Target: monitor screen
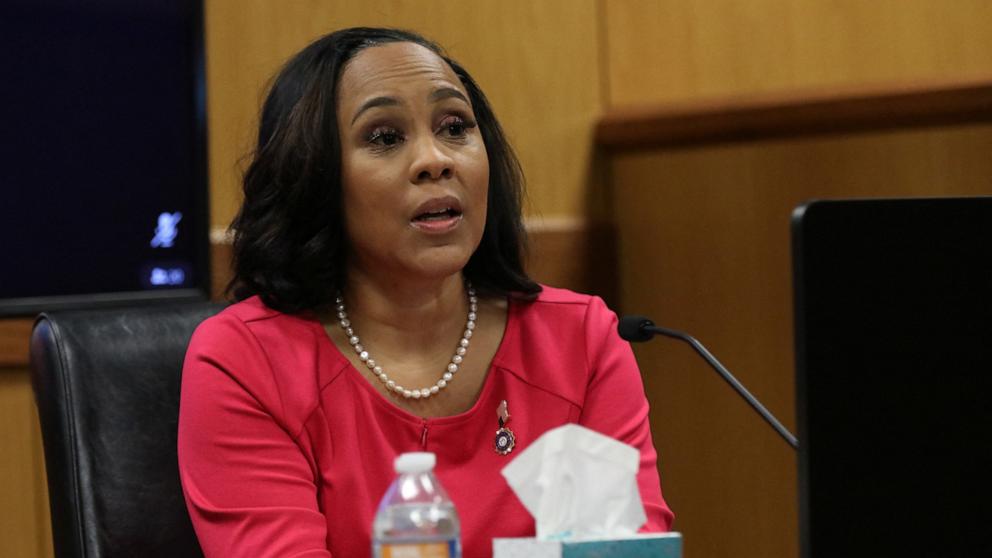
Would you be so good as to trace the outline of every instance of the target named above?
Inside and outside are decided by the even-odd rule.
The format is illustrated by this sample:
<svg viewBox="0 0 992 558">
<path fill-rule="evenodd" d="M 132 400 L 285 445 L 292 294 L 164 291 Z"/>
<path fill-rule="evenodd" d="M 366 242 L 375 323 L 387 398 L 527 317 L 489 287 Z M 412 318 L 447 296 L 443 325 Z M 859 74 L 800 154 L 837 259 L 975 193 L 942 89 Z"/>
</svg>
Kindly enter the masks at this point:
<svg viewBox="0 0 992 558">
<path fill-rule="evenodd" d="M 992 198 L 819 201 L 798 208 L 793 218 L 793 254 L 796 322 L 797 400 L 800 452 L 800 542 L 803 558 L 930 555 L 943 557 L 992 556 L 990 489 L 992 429 Z"/>
<path fill-rule="evenodd" d="M 139 301 L 205 297 L 208 286 L 208 232 L 202 9 L 199 0 L 9 0 L 0 4 L 0 73 L 3 77 L 3 148 L 0 152 L 0 240 L 2 259 L 0 278 L 0 314 L 29 314 L 48 309 Z"/>
</svg>

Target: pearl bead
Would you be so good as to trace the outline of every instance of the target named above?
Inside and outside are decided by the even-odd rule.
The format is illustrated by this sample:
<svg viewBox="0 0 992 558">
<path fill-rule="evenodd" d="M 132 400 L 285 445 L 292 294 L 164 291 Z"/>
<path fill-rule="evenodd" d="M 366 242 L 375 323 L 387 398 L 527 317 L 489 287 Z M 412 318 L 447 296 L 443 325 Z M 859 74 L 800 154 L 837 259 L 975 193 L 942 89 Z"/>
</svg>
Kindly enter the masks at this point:
<svg viewBox="0 0 992 558">
<path fill-rule="evenodd" d="M 476 326 L 476 325 L 473 321 L 469 321 L 466 325 L 466 329 L 469 330 L 474 330 Z"/>
<path fill-rule="evenodd" d="M 359 359 L 364 362 L 365 361 L 367 361 L 369 357 L 369 353 L 366 351 L 362 351 L 359 355 Z"/>
<path fill-rule="evenodd" d="M 430 393 L 432 394 L 436 394 L 440 391 L 440 387 L 437 385 L 434 386 L 430 388 Z"/>
<path fill-rule="evenodd" d="M 421 397 L 421 392 L 418 390 L 413 390 L 411 393 L 412 398 L 416 399 L 420 399 Z"/>
<path fill-rule="evenodd" d="M 431 390 L 428 388 L 422 388 L 420 391 L 421 397 L 428 398 L 431 394 Z"/>
<path fill-rule="evenodd" d="M 394 380 L 388 380 L 386 383 L 386 385 L 389 390 L 393 390 L 396 386 L 396 384 Z"/>
<path fill-rule="evenodd" d="M 466 329 L 463 334 L 463 336 L 465 339 L 469 339 L 472 337 L 473 333 L 474 332 L 470 329 Z"/>
<path fill-rule="evenodd" d="M 453 375 L 451 372 L 447 372 L 443 374 L 442 379 L 446 381 L 451 381 L 453 377 Z"/>
<path fill-rule="evenodd" d="M 473 295 L 469 297 L 469 300 L 471 304 L 475 304 L 478 302 L 478 298 L 475 296 Z"/>
<path fill-rule="evenodd" d="M 443 379 L 442 379 L 437 382 L 436 387 L 441 388 L 442 388 L 446 387 L 447 383 L 447 381 Z"/>
<path fill-rule="evenodd" d="M 468 320 L 473 322 L 477 319 L 477 315 L 475 311 L 471 311 L 468 315 Z"/>
<path fill-rule="evenodd" d="M 450 363 L 447 367 L 448 372 L 453 373 L 457 372 L 458 370 L 458 365 L 454 363 Z"/>
<path fill-rule="evenodd" d="M 337 310 L 343 312 L 345 309 L 344 305 L 341 303 L 340 299 L 337 299 L 337 303 L 338 301 L 336 308 Z"/>
<path fill-rule="evenodd" d="M 349 320 L 347 319 L 342 319 L 341 321 L 340 319 L 340 324 L 343 328 L 347 328 L 350 327 L 351 324 Z"/>
<path fill-rule="evenodd" d="M 467 348 L 469 344 L 469 340 L 466 338 L 464 338 L 460 340 L 459 344 L 462 348 L 463 347 Z"/>
<path fill-rule="evenodd" d="M 366 366 L 370 369 L 374 369 L 376 366 L 374 359 L 370 358 L 369 357 L 366 361 Z"/>
<path fill-rule="evenodd" d="M 353 346 L 353 347 L 356 353 L 360 354 L 364 350 L 363 346 L 360 343 Z"/>
<path fill-rule="evenodd" d="M 452 362 L 455 364 L 461 364 L 463 361 L 463 357 L 460 355 L 456 355 L 452 357 Z"/>
<path fill-rule="evenodd" d="M 351 336 L 349 339 L 349 343 L 352 345 L 358 345 L 360 341 L 358 337 L 356 336 Z"/>
<path fill-rule="evenodd" d="M 470 311 L 473 312 L 477 312 L 478 309 L 476 304 L 471 304 L 470 307 Z"/>
<path fill-rule="evenodd" d="M 338 318 L 343 320 L 343 319 L 347 318 L 347 314 L 343 311 L 344 310 L 339 308 L 339 310 L 342 310 L 342 311 L 337 312 L 337 316 Z"/>
<path fill-rule="evenodd" d="M 467 350 L 464 346 L 459 346 L 456 350 L 456 354 L 460 356 L 464 356 L 466 354 Z"/>
<path fill-rule="evenodd" d="M 398 384 L 396 384 L 393 390 L 400 394 L 406 392 L 405 388 L 402 386 Z"/>
<path fill-rule="evenodd" d="M 351 336 L 355 335 L 354 334 L 354 330 L 351 328 L 349 327 L 345 329 L 345 331 L 346 335 Z"/>
<path fill-rule="evenodd" d="M 410 390 L 404 389 L 402 393 L 402 395 L 406 398 L 411 398 L 413 394 L 412 393 Z"/>
<path fill-rule="evenodd" d="M 381 366 L 374 366 L 373 370 L 375 374 L 380 376 L 384 376 L 384 372 Z"/>
</svg>

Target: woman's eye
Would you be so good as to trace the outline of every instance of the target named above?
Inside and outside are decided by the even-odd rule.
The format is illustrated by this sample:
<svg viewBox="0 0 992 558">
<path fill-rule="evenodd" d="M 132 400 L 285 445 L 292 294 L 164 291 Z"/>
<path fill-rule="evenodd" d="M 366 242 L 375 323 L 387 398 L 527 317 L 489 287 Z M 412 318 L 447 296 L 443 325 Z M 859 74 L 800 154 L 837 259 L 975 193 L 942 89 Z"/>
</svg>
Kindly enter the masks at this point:
<svg viewBox="0 0 992 558">
<path fill-rule="evenodd" d="M 466 129 L 464 124 L 460 122 L 447 124 L 446 129 L 447 133 L 453 137 L 460 137 L 466 134 Z"/>
<path fill-rule="evenodd" d="M 382 148 L 391 147 L 396 145 L 402 142 L 404 138 L 400 132 L 391 128 L 377 128 L 371 132 L 367 138 L 367 143 L 374 146 Z"/>
<path fill-rule="evenodd" d="M 451 117 L 444 120 L 441 125 L 441 133 L 450 138 L 458 139 L 466 137 L 469 129 L 474 127 L 475 123 L 468 122 L 459 117 Z"/>
</svg>

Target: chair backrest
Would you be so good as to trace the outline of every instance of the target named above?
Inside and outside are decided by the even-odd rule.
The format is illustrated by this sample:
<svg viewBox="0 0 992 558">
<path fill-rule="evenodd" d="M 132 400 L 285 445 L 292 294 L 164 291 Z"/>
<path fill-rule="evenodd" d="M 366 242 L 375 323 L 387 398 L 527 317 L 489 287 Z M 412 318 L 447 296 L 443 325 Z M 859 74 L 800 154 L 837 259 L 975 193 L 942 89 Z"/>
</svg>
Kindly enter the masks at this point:
<svg viewBox="0 0 992 558">
<path fill-rule="evenodd" d="M 195 326 L 221 309 L 221 305 L 200 303 L 188 305 L 42 314 L 36 322 L 31 341 L 31 375 L 42 428 L 50 498 L 55 555 L 62 557 L 106 558 L 111 557 L 203 556 L 184 505 L 178 473 L 176 443 L 181 371 L 186 348 Z"/>
</svg>

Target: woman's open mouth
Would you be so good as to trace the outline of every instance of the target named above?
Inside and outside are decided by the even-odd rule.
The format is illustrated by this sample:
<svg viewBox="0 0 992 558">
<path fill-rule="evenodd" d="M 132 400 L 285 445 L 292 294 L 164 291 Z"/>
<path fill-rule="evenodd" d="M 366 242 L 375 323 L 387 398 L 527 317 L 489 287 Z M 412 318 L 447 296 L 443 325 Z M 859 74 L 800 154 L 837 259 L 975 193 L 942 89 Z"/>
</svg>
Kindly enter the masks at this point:
<svg viewBox="0 0 992 558">
<path fill-rule="evenodd" d="M 446 200 L 434 200 L 420 207 L 411 222 L 414 227 L 424 232 L 437 233 L 447 232 L 455 228 L 462 219 L 463 215 L 458 204 L 447 198 Z"/>
</svg>

